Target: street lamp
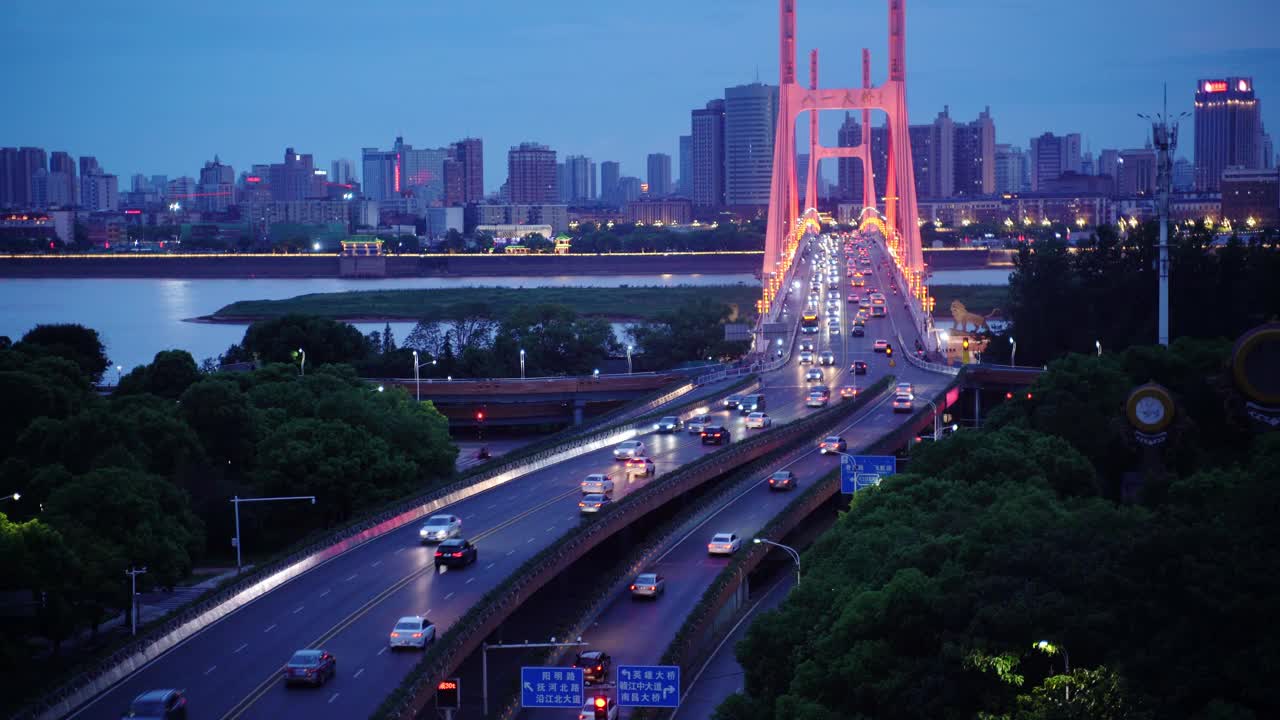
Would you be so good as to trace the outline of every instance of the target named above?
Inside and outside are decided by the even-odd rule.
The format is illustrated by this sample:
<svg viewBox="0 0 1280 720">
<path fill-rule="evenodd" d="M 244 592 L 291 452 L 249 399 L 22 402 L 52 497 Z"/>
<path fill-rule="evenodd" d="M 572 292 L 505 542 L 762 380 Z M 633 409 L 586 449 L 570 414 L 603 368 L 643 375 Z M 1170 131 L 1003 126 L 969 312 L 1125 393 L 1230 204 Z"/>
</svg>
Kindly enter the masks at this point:
<svg viewBox="0 0 1280 720">
<path fill-rule="evenodd" d="M 125 574 L 131 577 L 131 606 L 130 610 L 131 622 L 131 634 L 136 637 L 137 623 L 137 605 L 136 600 L 137 596 L 136 585 L 136 576 L 147 573 L 147 566 L 139 568 L 133 567 L 125 571 Z"/>
<path fill-rule="evenodd" d="M 421 402 L 420 391 L 420 380 L 419 369 L 428 363 L 418 363 L 419 353 L 415 349 L 412 353 L 414 360 L 414 373 L 416 396 L 416 401 Z M 435 365 L 436 361 L 433 359 L 430 364 Z"/>
<path fill-rule="evenodd" d="M 525 379 L 525 364 L 526 352 L 522 347 L 519 351 L 520 373 L 521 380 Z"/>
<path fill-rule="evenodd" d="M 1041 640 L 1034 644 L 1033 648 L 1041 651 L 1050 656 L 1061 653 L 1064 659 L 1064 675 L 1070 676 L 1069 656 L 1065 647 L 1050 642 L 1046 640 Z M 1070 702 L 1070 687 L 1069 683 L 1064 683 L 1064 687 L 1067 701 Z"/>
<path fill-rule="evenodd" d="M 21 496 L 20 492 L 15 492 L 10 495 L 7 495 L 0 497 L 0 500 L 12 500 L 16 501 L 20 500 Z"/>
<path fill-rule="evenodd" d="M 933 414 L 933 441 L 937 443 L 938 437 L 938 422 L 939 418 L 938 414 L 938 410 L 933 400 L 925 399 L 925 402 L 931 407 Z"/>
<path fill-rule="evenodd" d="M 1016 350 L 1017 344 L 1015 339 L 1011 335 L 1009 341 L 1012 347 L 1011 354 L 1011 366 L 1016 367 Z"/>
<path fill-rule="evenodd" d="M 241 572 L 242 568 L 241 551 L 242 547 L 239 514 L 239 504 L 249 502 L 265 502 L 278 501 L 309 500 L 313 506 L 316 502 L 316 496 L 297 496 L 254 498 L 242 498 L 235 496 L 229 501 L 233 503 L 235 522 L 235 536 L 232 543 L 236 547 L 237 573 Z"/>
<path fill-rule="evenodd" d="M 122 371 L 123 369 L 121 365 L 116 365 L 115 370 L 116 368 L 117 374 L 117 387 L 122 380 Z"/>
<path fill-rule="evenodd" d="M 629 344 L 626 347 L 626 353 L 628 369 L 628 374 L 632 374 L 632 357 L 633 345 Z"/>
<path fill-rule="evenodd" d="M 1102 349 L 1101 345 L 1100 340 L 1095 340 L 1095 345 L 1097 352 L 1097 356 L 1100 357 L 1102 353 Z"/>
<path fill-rule="evenodd" d="M 801 580 L 801 561 L 799 552 L 796 549 L 789 546 L 762 538 L 757 537 L 752 539 L 754 544 L 766 544 L 780 548 L 787 552 L 792 558 L 796 567 L 796 581 L 798 586 Z"/>
<path fill-rule="evenodd" d="M 301 357 L 300 364 L 300 374 L 305 376 L 305 365 L 306 355 L 305 351 L 300 347 L 298 351 Z"/>
</svg>

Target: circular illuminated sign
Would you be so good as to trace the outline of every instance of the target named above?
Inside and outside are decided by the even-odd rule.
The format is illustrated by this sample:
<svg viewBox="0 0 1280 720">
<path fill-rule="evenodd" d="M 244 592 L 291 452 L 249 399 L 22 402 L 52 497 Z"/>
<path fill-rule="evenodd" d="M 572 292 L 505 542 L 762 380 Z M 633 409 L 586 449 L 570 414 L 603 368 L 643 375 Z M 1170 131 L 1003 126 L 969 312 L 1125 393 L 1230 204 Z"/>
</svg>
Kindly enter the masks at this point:
<svg viewBox="0 0 1280 720">
<path fill-rule="evenodd" d="M 1130 422 L 1139 430 L 1146 433 L 1158 433 L 1165 429 L 1172 421 L 1175 410 L 1173 398 L 1165 388 L 1155 383 L 1149 383 L 1135 389 L 1130 395 L 1126 403 L 1126 411 Z"/>
<path fill-rule="evenodd" d="M 1236 386 L 1247 398 L 1259 404 L 1269 406 L 1280 406 L 1280 323 L 1269 323 L 1250 330 L 1237 340 L 1231 358 L 1231 369 Z"/>
</svg>

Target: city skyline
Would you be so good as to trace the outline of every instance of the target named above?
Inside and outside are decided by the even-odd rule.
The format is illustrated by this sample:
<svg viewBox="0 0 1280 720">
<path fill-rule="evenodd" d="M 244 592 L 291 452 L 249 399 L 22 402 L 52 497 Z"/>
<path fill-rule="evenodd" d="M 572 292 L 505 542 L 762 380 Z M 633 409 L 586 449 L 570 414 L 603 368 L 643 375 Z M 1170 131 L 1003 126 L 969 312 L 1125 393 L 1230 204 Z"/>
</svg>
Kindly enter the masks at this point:
<svg viewBox="0 0 1280 720">
<path fill-rule="evenodd" d="M 469 31 L 485 18 L 477 7 L 422 8 L 406 4 L 367 9 L 332 3 L 310 13 L 242 4 L 233 16 L 226 8 L 101 9 L 61 14 L 55 6 L 23 2 L 11 10 L 21 27 L 62 30 L 70 54 L 40 53 L 39 33 L 24 34 L 0 51 L 8 68 L 47 82 L 19 84 L 10 92 L 25 111 L 0 118 L 0 143 L 96 156 L 105 169 L 124 178 L 136 173 L 193 176 L 216 154 L 239 172 L 276 157 L 286 145 L 313 155 L 323 169 L 333 160 L 359 158 L 360 147 L 388 145 L 397 134 L 419 147 L 442 147 L 462 137 L 479 137 L 492 149 L 485 159 L 485 192 L 494 192 L 505 179 L 505 149 L 531 140 L 559 152 L 621 162 L 623 175 L 644 176 L 649 153 L 678 156 L 679 137 L 690 132 L 688 112 L 724 95 L 724 88 L 751 82 L 776 83 L 772 0 L 742 3 L 713 0 L 692 7 L 654 0 L 644 14 L 572 0 L 542 13 L 515 3 L 498 3 L 514 28 Z M 1280 107 L 1265 102 L 1280 76 L 1280 50 L 1264 30 L 1280 18 L 1280 8 L 1239 0 L 1215 4 L 1218 22 L 1207 26 L 1198 17 L 1155 16 L 1155 2 L 1116 8 L 1092 1 L 1066 9 L 1019 3 L 956 9 L 939 0 L 916 0 L 907 8 L 914 32 L 907 50 L 914 83 L 908 100 L 912 123 L 928 123 L 945 104 L 955 117 L 971 117 L 990 104 L 999 143 L 1024 147 L 1041 132 L 1080 133 L 1087 149 L 1140 147 L 1149 130 L 1134 113 L 1158 109 L 1162 81 L 1169 81 L 1170 111 L 1191 110 L 1196 78 L 1238 74 L 1254 77 L 1268 129 L 1280 127 Z M 852 82 L 858 43 L 846 43 L 837 28 L 863 20 L 872 32 L 853 34 L 872 40 L 873 83 L 884 78 L 883 6 L 813 0 L 813 14 L 850 21 L 800 24 L 797 48 L 819 47 L 825 86 Z M 645 51 L 667 16 L 715 29 L 656 58 Z M 382 71 L 416 66 L 438 78 L 421 98 L 403 90 L 402 74 Z M 583 52 L 610 53 L 611 62 L 566 64 L 557 49 L 567 41 Z M 1132 42 L 1134 27 L 1150 27 L 1170 43 L 1163 53 Z M 591 88 L 591 102 L 574 102 L 571 94 L 546 92 L 548 76 L 565 88 Z M 823 114 L 822 142 L 833 145 L 842 116 Z M 1043 27 L 1054 27 L 1059 42 L 1049 53 L 1039 46 Z M 408 42 L 415 27 L 457 28 Z M 990 27 L 1001 27 L 1000 44 L 973 42 Z M 101 52 L 101 38 L 133 39 L 129 46 Z M 287 30 L 255 33 L 286 15 L 295 20 Z M 1036 62 L 1007 62 L 1011 56 L 1034 51 Z M 140 78 L 159 83 L 154 92 L 138 93 Z M 546 52 L 528 52 L 528 40 L 543 41 Z M 351 30 L 378 27 L 377 39 Z M 90 57 L 100 72 L 81 72 Z M 824 164 L 823 175 L 833 180 L 836 170 Z M 94 107 L 92 123 L 79 114 Z M 511 102 L 520 112 L 499 112 Z"/>
</svg>

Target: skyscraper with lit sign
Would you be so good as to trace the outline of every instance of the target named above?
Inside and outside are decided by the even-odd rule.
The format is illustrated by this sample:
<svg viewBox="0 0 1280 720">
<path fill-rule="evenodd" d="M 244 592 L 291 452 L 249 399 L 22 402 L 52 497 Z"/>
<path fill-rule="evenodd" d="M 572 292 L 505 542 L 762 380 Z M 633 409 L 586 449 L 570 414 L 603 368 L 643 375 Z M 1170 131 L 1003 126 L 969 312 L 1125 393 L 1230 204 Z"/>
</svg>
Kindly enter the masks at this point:
<svg viewBox="0 0 1280 720">
<path fill-rule="evenodd" d="M 1223 171 L 1229 167 L 1256 169 L 1262 167 L 1260 152 L 1262 129 L 1259 102 L 1255 96 L 1252 78 L 1243 77 L 1198 80 L 1195 98 L 1195 177 L 1197 190 L 1213 192 L 1220 190 Z"/>
</svg>

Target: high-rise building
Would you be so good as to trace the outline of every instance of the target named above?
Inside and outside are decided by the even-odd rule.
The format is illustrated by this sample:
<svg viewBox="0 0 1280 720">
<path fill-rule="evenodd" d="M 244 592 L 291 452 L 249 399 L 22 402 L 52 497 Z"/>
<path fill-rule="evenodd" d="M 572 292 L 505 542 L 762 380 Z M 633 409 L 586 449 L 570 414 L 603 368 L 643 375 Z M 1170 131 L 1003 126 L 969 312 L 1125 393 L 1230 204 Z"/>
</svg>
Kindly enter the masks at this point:
<svg viewBox="0 0 1280 720">
<path fill-rule="evenodd" d="M 617 186 L 616 196 L 619 202 L 624 205 L 639 199 L 641 195 L 641 182 L 639 178 L 628 176 L 619 178 Z"/>
<path fill-rule="evenodd" d="M 1018 193 L 1029 189 L 1026 182 L 1028 158 L 1022 148 L 1006 144 L 995 145 L 994 157 L 995 175 L 995 193 Z"/>
<path fill-rule="evenodd" d="M 838 158 L 837 163 L 837 187 L 836 196 L 838 200 L 848 202 L 861 202 L 862 198 L 864 171 L 861 161 L 853 158 Z M 851 112 L 846 112 L 844 120 L 837 133 L 837 146 L 842 147 L 855 147 L 861 144 L 861 125 Z"/>
<path fill-rule="evenodd" d="M 49 203 L 51 207 L 55 206 L 70 207 L 78 204 L 79 188 L 77 177 L 77 162 L 69 153 L 61 151 L 55 151 L 51 153 L 49 166 L 50 176 Z"/>
<path fill-rule="evenodd" d="M 886 124 L 871 129 L 871 161 L 874 179 L 875 196 L 879 205 L 884 206 L 885 202 L 887 183 L 887 172 L 889 152 L 889 130 L 886 119 Z"/>
<path fill-rule="evenodd" d="M 445 161 L 443 166 L 444 174 L 444 193 L 443 204 L 446 208 L 453 207 L 459 207 L 465 205 L 465 191 L 466 181 L 465 164 L 451 155 Z"/>
<path fill-rule="evenodd" d="M 173 202 L 177 202 L 186 209 L 195 198 L 196 188 L 197 184 L 194 178 L 184 176 L 167 181 L 165 191 L 165 196 L 168 201 Z M 264 184 L 266 179 L 263 178 Z"/>
<path fill-rule="evenodd" d="M 693 157 L 692 152 L 692 135 L 680 135 L 679 140 L 679 168 L 680 176 L 676 186 L 676 192 L 680 195 L 687 198 L 691 195 Z"/>
<path fill-rule="evenodd" d="M 1097 176 L 1106 175 L 1110 176 L 1114 179 L 1118 179 L 1119 169 L 1119 151 L 1114 149 L 1105 149 L 1100 152 L 1097 163 Z"/>
<path fill-rule="evenodd" d="M 1066 172 L 1079 173 L 1081 168 L 1081 136 L 1075 133 L 1057 137 L 1052 133 L 1046 132 L 1042 136 L 1031 139 L 1031 191 L 1039 191 L 1041 182 L 1056 179 Z"/>
<path fill-rule="evenodd" d="M 607 204 L 619 204 L 618 195 L 618 189 L 620 177 L 620 163 L 615 161 L 603 161 L 600 165 L 600 199 Z"/>
<path fill-rule="evenodd" d="M 368 199 L 378 201 L 393 199 L 400 194 L 400 167 L 395 150 L 385 151 L 374 148 L 362 148 L 362 193 Z"/>
<path fill-rule="evenodd" d="M 411 192 L 428 205 L 441 205 L 445 198 L 444 162 L 450 155 L 450 150 L 445 148 L 416 148 L 403 142 L 403 138 L 397 137 L 393 147 L 399 162 L 400 193 Z"/>
<path fill-rule="evenodd" d="M 1228 77 L 1224 79 L 1203 79 L 1198 82 L 1194 110 L 1195 134 L 1194 153 L 1197 190 L 1211 192 L 1220 190 L 1223 171 L 1229 167 L 1252 169 L 1262 168 L 1261 143 L 1262 128 L 1259 103 L 1255 95 L 1252 77 Z"/>
<path fill-rule="evenodd" d="M 796 162 L 796 173 L 798 190 L 801 194 L 800 199 L 801 203 L 812 204 L 813 198 L 806 198 L 803 194 L 808 186 L 807 184 L 810 160 L 810 153 L 797 153 Z"/>
<path fill-rule="evenodd" d="M 96 172 L 81 176 L 81 206 L 88 211 L 105 211 L 114 212 L 119 208 L 118 191 L 118 176 Z"/>
<path fill-rule="evenodd" d="M 478 203 L 484 201 L 483 150 L 483 141 L 478 138 L 465 138 L 452 144 L 451 148 L 454 158 L 462 164 L 463 190 L 462 198 L 464 203 Z"/>
<path fill-rule="evenodd" d="M 545 145 L 531 142 L 526 142 L 510 148 L 508 154 L 508 191 L 511 204 L 555 204 L 558 199 L 556 165 L 556 152 Z"/>
<path fill-rule="evenodd" d="M 672 189 L 671 176 L 671 156 L 664 153 L 650 153 L 647 158 L 647 175 L 649 188 L 648 192 L 651 197 L 662 197 L 671 194 Z"/>
<path fill-rule="evenodd" d="M 1097 174 L 1095 161 L 1091 151 L 1086 151 L 1082 157 L 1080 174 L 1083 175 L 1093 176 Z"/>
<path fill-rule="evenodd" d="M 21 148 L 4 148 L 0 153 L 0 206 L 7 208 L 27 208 L 32 206 L 34 198 L 32 179 L 38 169 L 48 168 L 46 152 L 41 148 L 23 147 Z"/>
<path fill-rule="evenodd" d="M 706 207 L 718 207 L 725 204 L 725 100 L 712 100 L 702 109 L 693 110 L 691 116 L 691 186 L 689 191 L 695 206 Z"/>
<path fill-rule="evenodd" d="M 315 169 L 313 155 L 298 153 L 291 147 L 285 149 L 283 163 L 274 163 L 270 165 L 268 182 L 273 200 L 286 201 L 319 198 L 325 196 L 324 185 L 325 171 Z"/>
<path fill-rule="evenodd" d="M 917 197 L 940 198 L 950 197 L 955 194 L 955 175 L 954 168 L 956 160 L 955 147 L 956 125 L 949 115 L 949 105 L 942 110 L 929 128 L 928 134 L 930 145 L 927 152 L 916 150 L 914 146 L 918 135 L 925 135 L 916 131 L 916 127 L 909 127 L 913 145 L 913 165 L 920 161 L 926 161 L 925 183 L 920 182 L 920 171 L 916 169 L 917 177 Z"/>
<path fill-rule="evenodd" d="M 1117 194 L 1122 197 L 1147 196 L 1154 195 L 1156 188 L 1157 164 L 1156 151 L 1150 147 L 1142 149 L 1128 149 L 1120 152 L 1118 171 L 1119 175 L 1116 179 Z"/>
<path fill-rule="evenodd" d="M 571 191 L 567 168 L 565 162 L 558 162 L 556 166 L 556 177 L 557 197 L 559 202 L 566 203 L 569 201 Z"/>
<path fill-rule="evenodd" d="M 80 175 L 98 174 L 102 174 L 102 169 L 98 162 L 94 156 L 80 156 L 79 161 Z"/>
<path fill-rule="evenodd" d="M 1262 169 L 1274 169 L 1276 166 L 1273 142 L 1269 133 L 1262 133 L 1260 136 L 1260 162 Z"/>
<path fill-rule="evenodd" d="M 954 129 L 954 169 L 953 194 L 965 196 L 988 195 L 995 193 L 995 128 L 988 106 L 973 122 L 955 124 Z"/>
<path fill-rule="evenodd" d="M 157 175 L 150 176 L 151 190 L 157 194 L 159 198 L 163 199 L 167 196 L 168 184 L 169 180 L 167 175 Z"/>
<path fill-rule="evenodd" d="M 779 87 L 757 83 L 727 88 L 725 92 L 725 203 L 732 206 L 767 206 L 770 197 L 775 133 L 779 100 Z"/>
<path fill-rule="evenodd" d="M 576 203 L 590 202 L 595 199 L 596 184 L 595 177 L 595 165 L 589 157 L 578 155 L 569 155 L 563 164 L 565 171 L 564 180 L 565 186 L 562 190 L 565 202 Z"/>
<path fill-rule="evenodd" d="M 1190 161 L 1185 158 L 1179 158 L 1173 163 L 1172 176 L 1172 189 L 1176 192 L 1190 192 L 1194 190 L 1195 184 L 1195 177 L 1194 166 Z"/>
<path fill-rule="evenodd" d="M 329 181 L 335 183 L 343 185 L 350 185 L 356 182 L 355 170 L 354 165 L 350 159 L 342 158 L 331 162 L 331 169 L 329 175 Z"/>
<path fill-rule="evenodd" d="M 221 163 L 219 158 L 216 154 L 213 161 L 205 163 L 199 174 L 199 181 L 197 188 L 196 208 L 207 212 L 222 212 L 227 210 L 234 202 L 235 172 L 231 166 Z"/>
</svg>

